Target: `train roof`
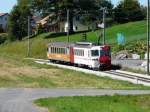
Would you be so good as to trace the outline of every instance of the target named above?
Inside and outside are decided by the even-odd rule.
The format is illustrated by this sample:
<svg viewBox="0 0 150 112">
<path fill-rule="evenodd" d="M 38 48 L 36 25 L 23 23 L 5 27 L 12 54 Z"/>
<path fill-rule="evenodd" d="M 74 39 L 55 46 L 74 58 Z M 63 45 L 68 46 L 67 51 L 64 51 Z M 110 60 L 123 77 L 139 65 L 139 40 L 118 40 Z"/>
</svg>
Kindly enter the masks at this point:
<svg viewBox="0 0 150 112">
<path fill-rule="evenodd" d="M 76 45 L 74 43 L 62 42 L 51 42 L 53 43 L 49 43 L 48 46 L 51 47 L 72 47 Z"/>
<path fill-rule="evenodd" d="M 78 42 L 74 43 L 62 42 L 51 42 L 53 43 L 49 43 L 48 46 L 49 47 L 72 47 L 85 48 L 90 48 L 98 46 L 94 44 L 89 42 Z"/>
</svg>

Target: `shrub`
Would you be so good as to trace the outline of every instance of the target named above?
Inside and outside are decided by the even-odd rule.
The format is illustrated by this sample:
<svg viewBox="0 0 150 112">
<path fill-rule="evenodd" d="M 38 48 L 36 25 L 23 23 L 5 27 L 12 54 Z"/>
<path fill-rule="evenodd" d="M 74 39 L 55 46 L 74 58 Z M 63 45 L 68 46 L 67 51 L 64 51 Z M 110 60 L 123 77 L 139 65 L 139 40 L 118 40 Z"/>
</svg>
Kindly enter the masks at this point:
<svg viewBox="0 0 150 112">
<path fill-rule="evenodd" d="M 0 34 L 0 44 L 4 43 L 8 38 L 8 35 L 6 34 Z"/>
<path fill-rule="evenodd" d="M 2 27 L 0 27 L 0 33 L 4 33 L 4 31 Z"/>
<path fill-rule="evenodd" d="M 117 45 L 112 48 L 114 49 L 112 49 L 114 54 L 115 54 L 120 51 L 125 50 L 125 45 Z"/>
</svg>

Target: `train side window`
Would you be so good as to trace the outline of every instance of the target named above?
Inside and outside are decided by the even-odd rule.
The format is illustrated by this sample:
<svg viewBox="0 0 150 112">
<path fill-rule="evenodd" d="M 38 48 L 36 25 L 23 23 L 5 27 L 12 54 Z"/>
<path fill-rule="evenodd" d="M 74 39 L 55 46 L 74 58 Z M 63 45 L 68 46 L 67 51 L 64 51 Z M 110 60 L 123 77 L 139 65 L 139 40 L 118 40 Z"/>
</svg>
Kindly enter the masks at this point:
<svg viewBox="0 0 150 112">
<path fill-rule="evenodd" d="M 65 48 L 62 48 L 62 54 L 65 54 Z"/>
<path fill-rule="evenodd" d="M 64 54 L 66 54 L 66 48 L 64 48 Z"/>
<path fill-rule="evenodd" d="M 60 48 L 60 54 L 63 54 L 62 48 Z"/>
<path fill-rule="evenodd" d="M 53 53 L 55 53 L 55 48 L 53 46 Z"/>
<path fill-rule="evenodd" d="M 57 52 L 57 48 L 55 46 L 55 50 L 54 52 L 56 55 Z"/>
<path fill-rule="evenodd" d="M 65 48 L 65 54 L 69 54 L 67 52 L 67 48 Z"/>
<path fill-rule="evenodd" d="M 59 48 L 57 48 L 57 55 L 59 52 Z"/>
<path fill-rule="evenodd" d="M 59 48 L 59 54 L 61 54 L 61 48 Z"/>
<path fill-rule="evenodd" d="M 53 53 L 53 47 L 51 47 L 51 53 Z"/>
<path fill-rule="evenodd" d="M 64 48 L 64 54 L 66 54 L 66 48 Z"/>
<path fill-rule="evenodd" d="M 80 50 L 76 49 L 75 51 L 74 49 L 74 54 L 77 56 L 84 56 L 85 54 L 84 55 L 84 50 Z"/>
<path fill-rule="evenodd" d="M 51 48 L 47 48 L 47 50 L 50 54 L 51 52 Z"/>
<path fill-rule="evenodd" d="M 61 48 L 58 48 L 58 53 L 61 54 Z"/>
<path fill-rule="evenodd" d="M 77 49 L 77 56 L 79 56 L 79 51 Z"/>
<path fill-rule="evenodd" d="M 59 52 L 59 48 L 57 48 L 57 55 Z"/>
<path fill-rule="evenodd" d="M 56 50 L 55 46 L 54 48 L 54 52 L 53 52 L 55 55 Z"/>
<path fill-rule="evenodd" d="M 55 48 L 53 46 L 53 53 L 55 53 Z"/>
<path fill-rule="evenodd" d="M 83 53 L 82 56 L 84 56 L 84 50 L 81 52 Z"/>
<path fill-rule="evenodd" d="M 61 48 L 59 48 L 59 54 L 61 54 Z"/>
<path fill-rule="evenodd" d="M 64 54 L 63 49 L 62 47 L 61 50 L 61 54 Z"/>
<path fill-rule="evenodd" d="M 54 53 L 54 48 L 53 46 L 52 49 L 53 52 L 51 53 Z"/>
<path fill-rule="evenodd" d="M 55 48 L 55 54 L 59 53 L 58 52 L 58 48 Z"/>
</svg>

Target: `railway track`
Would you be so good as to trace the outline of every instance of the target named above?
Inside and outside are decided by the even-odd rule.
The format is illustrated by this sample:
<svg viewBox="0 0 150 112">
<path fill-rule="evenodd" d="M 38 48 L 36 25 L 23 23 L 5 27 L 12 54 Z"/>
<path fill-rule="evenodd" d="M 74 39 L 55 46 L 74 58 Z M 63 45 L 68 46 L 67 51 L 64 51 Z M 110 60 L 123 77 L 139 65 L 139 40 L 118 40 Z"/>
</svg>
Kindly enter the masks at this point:
<svg viewBox="0 0 150 112">
<path fill-rule="evenodd" d="M 144 75 L 142 76 L 133 75 L 130 73 L 123 73 L 115 71 L 111 71 L 113 70 L 109 71 L 105 71 L 105 73 L 113 74 L 114 75 L 123 77 L 133 79 L 134 81 L 134 79 L 138 81 L 142 81 L 148 83 L 150 83 L 150 77 L 145 77 Z"/>
<path fill-rule="evenodd" d="M 63 68 L 77 71 L 86 73 L 91 74 L 92 74 L 103 77 L 109 77 L 113 79 L 122 80 L 130 82 L 136 84 L 141 84 L 146 86 L 150 86 L 150 76 L 139 74 L 132 73 L 128 72 L 119 71 L 115 70 L 105 71 L 96 71 L 83 68 L 76 67 L 62 64 L 52 63 L 48 61 L 50 60 L 37 59 L 33 59 L 36 63 L 43 64 L 45 64 L 58 67 L 61 68 Z"/>
</svg>

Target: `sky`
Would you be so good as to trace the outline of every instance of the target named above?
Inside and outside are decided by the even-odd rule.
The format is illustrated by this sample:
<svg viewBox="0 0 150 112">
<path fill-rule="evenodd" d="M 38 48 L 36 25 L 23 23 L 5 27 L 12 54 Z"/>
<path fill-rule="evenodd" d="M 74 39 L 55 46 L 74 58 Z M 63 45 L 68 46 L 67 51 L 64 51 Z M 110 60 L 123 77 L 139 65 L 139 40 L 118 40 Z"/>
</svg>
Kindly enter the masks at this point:
<svg viewBox="0 0 150 112">
<path fill-rule="evenodd" d="M 138 0 L 141 4 L 142 5 L 146 5 L 147 4 L 147 0 Z M 115 3 L 115 5 L 121 0 L 111 0 L 114 5 Z"/>
<path fill-rule="evenodd" d="M 0 13 L 9 13 L 13 7 L 17 2 L 17 0 L 0 0 Z M 139 1 L 142 5 L 146 5 L 147 4 L 147 0 L 139 0 Z M 111 0 L 114 5 L 115 3 L 115 5 L 121 0 Z"/>
</svg>

